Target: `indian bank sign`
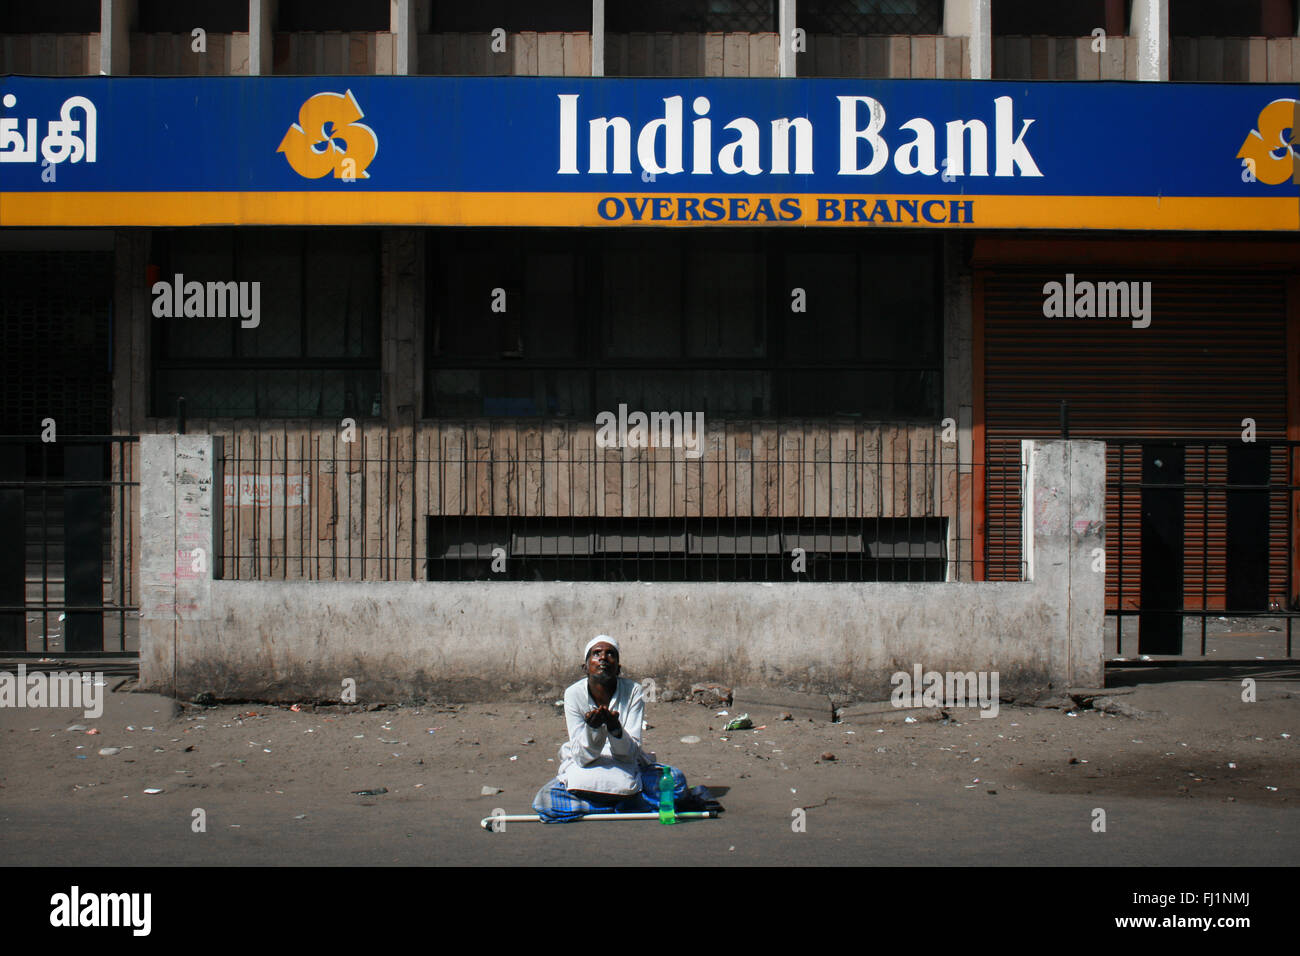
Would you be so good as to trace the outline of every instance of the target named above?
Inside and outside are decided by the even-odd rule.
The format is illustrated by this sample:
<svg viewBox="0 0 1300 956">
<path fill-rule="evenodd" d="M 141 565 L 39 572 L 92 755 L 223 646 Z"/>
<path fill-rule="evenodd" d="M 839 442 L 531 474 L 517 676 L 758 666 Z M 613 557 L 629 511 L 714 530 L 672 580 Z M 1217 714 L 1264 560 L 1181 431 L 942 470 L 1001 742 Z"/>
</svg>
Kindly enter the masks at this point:
<svg viewBox="0 0 1300 956">
<path fill-rule="evenodd" d="M 652 176 L 696 175 L 759 176 L 814 175 L 814 141 L 818 133 L 811 118 L 782 116 L 760 120 L 744 115 L 731 118 L 715 132 L 710 99 L 702 94 L 693 98 L 689 125 L 684 116 L 684 96 L 664 97 L 662 115 L 645 122 L 634 134 L 632 121 L 622 115 L 584 117 L 580 94 L 559 94 L 559 175 L 631 174 L 634 148 L 639 169 Z M 993 98 L 989 117 L 942 121 L 942 138 L 934 121 L 914 115 L 890 128 L 885 103 L 871 96 L 839 95 L 837 128 L 829 133 L 838 140 L 838 176 L 873 176 L 890 166 L 902 175 L 927 177 L 988 176 L 1000 177 L 1043 176 L 1025 138 L 1036 119 L 1021 117 L 1017 125 L 1012 96 Z M 893 144 L 883 135 L 888 128 Z"/>
<path fill-rule="evenodd" d="M 1300 189 L 1295 182 L 1294 88 L 1277 84 L 1194 84 L 763 78 L 611 78 L 378 76 L 314 77 L 5 77 L 0 85 L 0 227 L 142 227 L 221 222 L 237 225 L 476 226 L 543 227 L 725 224 L 927 228 L 1284 231 L 1300 230 Z"/>
</svg>

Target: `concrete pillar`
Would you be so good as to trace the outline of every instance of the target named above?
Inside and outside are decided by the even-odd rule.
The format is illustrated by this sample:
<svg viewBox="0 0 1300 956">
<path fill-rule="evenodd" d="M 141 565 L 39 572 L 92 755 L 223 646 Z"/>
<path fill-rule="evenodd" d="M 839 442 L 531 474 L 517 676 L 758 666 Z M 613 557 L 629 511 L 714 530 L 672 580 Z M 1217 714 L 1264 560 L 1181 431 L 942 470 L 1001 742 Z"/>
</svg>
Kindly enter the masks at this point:
<svg viewBox="0 0 1300 956">
<path fill-rule="evenodd" d="M 958 425 L 958 457 L 960 474 L 970 474 L 973 457 L 971 425 L 973 414 L 973 286 L 971 273 L 966 264 L 967 239 L 960 234 L 946 233 L 942 244 L 943 292 L 943 336 L 942 340 L 944 393 L 941 418 L 954 417 Z"/>
<path fill-rule="evenodd" d="M 990 79 L 992 74 L 991 58 L 992 42 L 991 17 L 991 0 L 948 0 L 944 4 L 944 16 L 943 31 L 946 36 L 965 36 L 968 40 L 968 58 L 970 77 L 974 79 Z"/>
<path fill-rule="evenodd" d="M 1137 44 L 1136 66 L 1138 81 L 1167 81 L 1169 77 L 1169 39 L 1168 0 L 1133 0 L 1131 11 L 1130 30 L 1130 41 Z"/>
<path fill-rule="evenodd" d="M 783 77 L 797 77 L 797 55 L 793 47 L 794 32 L 797 26 L 796 0 L 780 0 L 778 11 L 778 76 Z"/>
<path fill-rule="evenodd" d="M 381 321 L 382 402 L 385 420 L 392 426 L 408 425 L 420 416 L 418 397 L 423 374 L 423 343 L 425 304 L 424 264 L 425 234 L 424 230 L 394 229 L 383 232 L 381 257 L 383 314 Z"/>
<path fill-rule="evenodd" d="M 100 59 L 101 73 L 108 75 L 127 75 L 130 71 L 130 32 L 136 21 L 136 0 L 101 0 L 100 49 Z"/>
<path fill-rule="evenodd" d="M 273 30 L 276 13 L 276 0 L 249 0 L 249 75 L 270 75 L 273 71 Z"/>
<path fill-rule="evenodd" d="M 1025 498 L 1023 508 L 1023 544 L 1027 580 L 1058 596 L 1060 606 L 1052 609 L 1053 625 L 1044 629 L 1044 637 L 1048 642 L 1048 671 L 1054 685 L 1103 687 L 1103 643 L 1105 608 L 1105 444 L 1101 441 L 1022 441 L 1022 463 L 1025 469 Z"/>
<path fill-rule="evenodd" d="M 149 411 L 149 380 L 151 299 L 147 277 L 149 250 L 149 231 L 142 229 L 119 230 L 114 233 L 114 273 L 113 386 L 112 433 L 117 434 L 133 434 L 140 430 Z"/>
<path fill-rule="evenodd" d="M 604 0 L 592 0 L 592 28 L 591 35 L 592 49 L 591 54 L 592 76 L 604 76 L 605 70 L 605 5 Z"/>
<path fill-rule="evenodd" d="M 211 615 L 211 586 L 221 548 L 220 531 L 221 439 L 206 435 L 154 434 L 140 437 L 140 561 L 141 589 L 140 679 L 143 685 L 162 689 L 173 683 L 181 655 L 181 622 L 208 620 Z"/>
<path fill-rule="evenodd" d="M 398 75 L 411 75 L 417 73 L 417 37 L 415 9 L 416 0 L 390 0 L 390 30 L 393 34 L 394 50 L 394 63 L 393 74 Z"/>
</svg>

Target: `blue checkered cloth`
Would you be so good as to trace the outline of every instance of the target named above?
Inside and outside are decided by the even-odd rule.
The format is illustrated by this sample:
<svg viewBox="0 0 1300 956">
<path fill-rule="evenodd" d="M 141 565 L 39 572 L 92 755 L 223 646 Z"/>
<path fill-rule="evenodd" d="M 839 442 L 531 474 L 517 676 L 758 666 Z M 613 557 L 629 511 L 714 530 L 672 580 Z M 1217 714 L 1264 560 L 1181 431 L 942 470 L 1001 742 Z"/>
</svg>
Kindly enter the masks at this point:
<svg viewBox="0 0 1300 956">
<path fill-rule="evenodd" d="M 533 803 L 533 808 L 539 815 L 543 823 L 565 823 L 578 821 L 584 815 L 594 813 L 612 813 L 656 812 L 659 808 L 659 782 L 665 765 L 654 764 L 640 770 L 641 792 L 626 797 L 610 796 L 608 802 L 595 803 L 568 791 L 558 778 L 554 778 L 538 792 Z M 684 773 L 676 768 L 669 766 L 674 782 L 674 804 L 678 804 L 688 793 L 687 783 Z"/>
</svg>

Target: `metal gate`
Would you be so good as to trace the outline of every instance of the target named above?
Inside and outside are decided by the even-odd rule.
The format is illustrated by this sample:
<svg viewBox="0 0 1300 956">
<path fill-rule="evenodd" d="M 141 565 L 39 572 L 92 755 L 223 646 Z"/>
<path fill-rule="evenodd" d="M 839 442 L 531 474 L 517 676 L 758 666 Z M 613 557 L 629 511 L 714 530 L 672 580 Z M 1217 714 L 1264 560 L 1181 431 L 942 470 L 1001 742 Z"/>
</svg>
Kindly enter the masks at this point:
<svg viewBox="0 0 1300 956">
<path fill-rule="evenodd" d="M 1107 615 L 1115 619 L 1118 654 L 1206 656 L 1212 622 L 1239 618 L 1257 623 L 1259 630 L 1236 633 L 1236 643 L 1220 644 L 1221 659 L 1252 659 L 1260 656 L 1252 651 L 1285 649 L 1286 658 L 1293 657 L 1293 620 L 1300 615 L 1300 587 L 1297 467 L 1300 463 L 1300 442 L 1277 440 L 1188 440 L 1123 438 L 1107 442 Z M 1188 620 L 1199 621 L 1199 651 L 1187 648 L 1184 629 Z M 1227 642 L 1235 636 L 1219 634 Z"/>
<path fill-rule="evenodd" d="M 85 657 L 137 655 L 139 618 L 134 556 L 138 518 L 138 439 L 134 436 L 64 436 L 54 432 L 46 442 L 39 436 L 0 437 L 0 631 L 0 652 L 8 657 Z"/>
</svg>

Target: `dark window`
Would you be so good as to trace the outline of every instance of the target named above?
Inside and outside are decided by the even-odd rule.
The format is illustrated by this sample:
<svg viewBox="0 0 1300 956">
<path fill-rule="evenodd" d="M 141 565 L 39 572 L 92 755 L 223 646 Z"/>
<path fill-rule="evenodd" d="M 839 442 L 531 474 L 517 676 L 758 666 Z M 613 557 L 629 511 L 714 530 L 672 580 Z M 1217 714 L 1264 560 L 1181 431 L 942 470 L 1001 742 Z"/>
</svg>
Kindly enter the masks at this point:
<svg viewBox="0 0 1300 956">
<path fill-rule="evenodd" d="M 1296 3 L 1292 0 L 1235 0 L 1231 3 L 1225 3 L 1220 0 L 1169 0 L 1169 36 L 1191 36 L 1246 37 L 1251 36 L 1286 37 L 1295 36 L 1296 16 Z"/>
<path fill-rule="evenodd" d="M 204 284 L 206 312 L 208 282 L 259 282 L 259 323 L 245 329 L 240 317 L 154 317 L 154 415 L 175 415 L 177 397 L 185 396 L 188 415 L 195 417 L 361 417 L 379 414 L 379 246 L 377 232 L 362 230 L 195 230 L 156 233 L 155 255 L 160 281 L 174 284 L 176 274 Z"/>
<path fill-rule="evenodd" d="M 785 351 L 790 367 L 778 384 L 787 414 L 824 416 L 865 414 L 922 417 L 936 413 L 940 400 L 940 337 L 938 319 L 937 258 L 928 239 L 849 245 L 839 236 L 795 236 L 784 262 L 783 288 L 804 290 L 806 312 L 783 311 Z"/>
<path fill-rule="evenodd" d="M 107 435 L 112 399 L 110 359 L 113 287 L 113 252 L 68 251 L 52 252 L 5 248 L 0 254 L 0 358 L 0 435 L 34 435 L 40 433 L 45 417 L 56 420 L 59 435 Z M 8 230 L 10 239 L 20 231 Z"/>
<path fill-rule="evenodd" d="M 436 357 L 425 387 L 438 416 L 587 415 L 591 392 L 571 365 L 587 360 L 582 310 L 583 278 L 578 250 L 549 242 L 550 233 L 507 230 L 476 230 L 441 234 L 441 241 L 431 241 L 429 301 L 437 318 L 430 335 L 430 355 Z"/>
<path fill-rule="evenodd" d="M 947 519 L 942 517 L 864 518 L 639 517 L 635 518 L 428 516 L 427 521 L 427 580 L 716 581 L 944 581 L 947 573 Z M 789 554 L 801 547 L 806 555 L 806 570 L 794 572 Z M 492 572 L 493 559 L 503 553 L 509 557 L 502 572 Z"/>
<path fill-rule="evenodd" d="M 610 33 L 654 32 L 689 33 L 730 32 L 775 32 L 777 28 L 777 0 L 658 0 L 649 3 L 644 0 L 606 0 L 606 31 Z"/>
<path fill-rule="evenodd" d="M 936 35 L 942 33 L 943 11 L 943 0 L 798 0 L 796 11 L 797 25 L 810 34 L 861 35 Z"/>
<path fill-rule="evenodd" d="M 937 415 L 942 397 L 937 252 L 931 237 L 815 232 L 781 235 L 745 230 L 707 231 L 445 230 L 431 240 L 429 268 L 431 319 L 425 413 L 432 417 L 567 417 L 592 420 L 597 411 L 618 408 L 696 412 L 732 418 L 802 415 L 921 419 Z"/>
<path fill-rule="evenodd" d="M 991 18 L 992 33 L 996 36 L 1061 36 L 1088 37 L 1094 29 L 1101 28 L 1109 35 L 1121 36 L 1127 34 L 1129 0 L 1072 0 L 1068 3 L 1044 3 L 1040 0 L 998 0 L 992 5 Z"/>
<path fill-rule="evenodd" d="M 391 23 L 390 0 L 278 0 L 275 29 L 282 32 L 308 32 L 331 31 L 356 32 L 383 32 L 389 30 Z"/>
<path fill-rule="evenodd" d="M 6 0 L 0 7 L 0 34 L 49 33 L 96 33 L 100 31 L 101 17 L 101 0 L 61 0 L 57 3 L 25 2 L 21 0 Z"/>
<path fill-rule="evenodd" d="M 172 0 L 139 0 L 137 31 L 144 33 L 179 33 L 190 34 L 196 26 L 210 32 L 221 33 L 248 32 L 249 3 L 244 0 L 188 0 L 184 3 L 177 3 Z"/>
<path fill-rule="evenodd" d="M 431 13 L 430 32 L 436 33 L 455 32 L 489 32 L 499 27 L 510 33 L 524 31 L 551 32 L 590 32 L 592 25 L 592 6 L 590 2 L 575 2 L 571 0 L 477 0 L 473 3 L 466 3 L 462 0 L 434 0 Z"/>
</svg>

